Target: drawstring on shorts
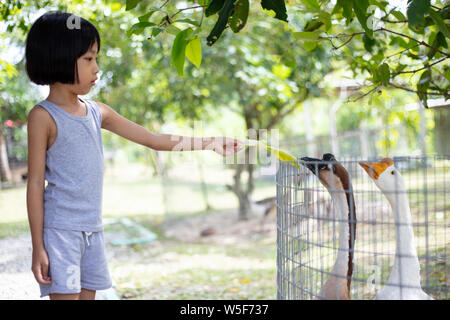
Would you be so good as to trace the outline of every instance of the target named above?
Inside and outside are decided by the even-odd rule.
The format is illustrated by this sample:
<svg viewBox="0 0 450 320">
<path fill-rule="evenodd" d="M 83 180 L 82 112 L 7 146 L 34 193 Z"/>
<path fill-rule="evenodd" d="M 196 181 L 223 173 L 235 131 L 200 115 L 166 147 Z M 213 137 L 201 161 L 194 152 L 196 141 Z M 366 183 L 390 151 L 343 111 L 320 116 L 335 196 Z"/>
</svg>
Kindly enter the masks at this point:
<svg viewBox="0 0 450 320">
<path fill-rule="evenodd" d="M 92 232 L 84 232 L 83 230 L 83 234 L 85 235 L 86 242 L 89 247 L 90 245 L 89 240 L 89 236 L 93 235 L 92 234 Z"/>
</svg>

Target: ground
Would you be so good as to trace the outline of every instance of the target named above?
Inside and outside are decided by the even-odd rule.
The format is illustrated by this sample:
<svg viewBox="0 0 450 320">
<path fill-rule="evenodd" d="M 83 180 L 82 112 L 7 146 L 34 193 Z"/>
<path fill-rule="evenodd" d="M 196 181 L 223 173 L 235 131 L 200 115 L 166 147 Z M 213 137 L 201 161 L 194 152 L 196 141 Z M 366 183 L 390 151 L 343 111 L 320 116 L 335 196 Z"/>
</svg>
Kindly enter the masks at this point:
<svg viewBox="0 0 450 320">
<path fill-rule="evenodd" d="M 120 246 L 106 245 L 108 262 L 117 295 L 124 299 L 180 299 L 199 298 L 212 299 L 216 298 L 241 299 L 276 299 L 276 223 L 274 215 L 264 218 L 260 215 L 251 215 L 248 221 L 238 221 L 235 209 L 211 214 L 185 218 L 161 225 L 161 235 L 158 240 L 147 244 L 128 246 L 124 245 Z M 0 299 L 39 299 L 39 287 L 31 271 L 31 236 L 28 232 L 17 236 L 0 239 Z M 97 299 L 110 298 L 109 292 L 99 292 Z M 200 236 L 206 229 L 208 236 Z M 105 240 L 109 236 L 105 233 Z"/>
</svg>

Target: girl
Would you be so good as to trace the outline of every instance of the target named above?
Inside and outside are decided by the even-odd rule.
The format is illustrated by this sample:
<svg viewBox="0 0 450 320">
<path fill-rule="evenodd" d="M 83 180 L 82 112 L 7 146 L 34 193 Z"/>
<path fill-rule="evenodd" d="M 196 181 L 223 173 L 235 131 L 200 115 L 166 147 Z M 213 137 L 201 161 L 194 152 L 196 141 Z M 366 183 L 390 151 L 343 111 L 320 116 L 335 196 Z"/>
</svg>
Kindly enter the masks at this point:
<svg viewBox="0 0 450 320">
<path fill-rule="evenodd" d="M 65 12 L 49 12 L 37 19 L 28 33 L 26 43 L 26 71 L 31 81 L 37 84 L 51 86 L 48 97 L 33 107 L 28 116 L 28 160 L 27 207 L 33 247 L 32 271 L 40 287 L 42 297 L 49 295 L 51 299 L 94 299 L 96 290 L 103 290 L 111 287 L 111 281 L 105 257 L 102 218 L 103 153 L 101 128 L 111 131 L 131 141 L 156 150 L 212 150 L 223 156 L 230 155 L 244 147 L 241 141 L 224 137 L 204 138 L 188 137 L 153 133 L 118 114 L 114 109 L 103 103 L 79 97 L 88 93 L 95 83 L 99 70 L 96 60 L 100 47 L 100 37 L 94 25 L 80 17 Z M 49 183 L 44 189 L 45 179 Z"/>
</svg>

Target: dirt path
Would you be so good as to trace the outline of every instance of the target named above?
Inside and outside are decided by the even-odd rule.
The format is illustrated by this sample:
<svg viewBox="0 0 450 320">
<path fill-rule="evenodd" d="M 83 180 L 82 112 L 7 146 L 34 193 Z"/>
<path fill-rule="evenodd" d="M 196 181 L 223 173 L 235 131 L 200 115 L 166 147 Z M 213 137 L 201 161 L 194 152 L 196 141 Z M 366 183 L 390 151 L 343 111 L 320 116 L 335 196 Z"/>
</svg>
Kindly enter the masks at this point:
<svg viewBox="0 0 450 320">
<path fill-rule="evenodd" d="M 40 299 L 39 297 L 40 293 L 38 284 L 35 280 L 31 270 L 31 257 L 32 253 L 31 240 L 31 236 L 27 233 L 18 237 L 1 239 L 0 242 L 0 299 L 24 299 L 31 300 Z"/>
</svg>

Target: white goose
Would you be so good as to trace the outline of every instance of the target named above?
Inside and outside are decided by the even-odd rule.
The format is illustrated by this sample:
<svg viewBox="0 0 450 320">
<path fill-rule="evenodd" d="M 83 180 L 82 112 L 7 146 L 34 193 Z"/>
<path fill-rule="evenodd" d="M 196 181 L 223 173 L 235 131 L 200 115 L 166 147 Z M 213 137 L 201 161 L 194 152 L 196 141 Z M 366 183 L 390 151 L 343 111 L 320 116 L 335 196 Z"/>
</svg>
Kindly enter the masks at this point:
<svg viewBox="0 0 450 320">
<path fill-rule="evenodd" d="M 350 287 L 353 270 L 353 265 L 354 247 L 356 231 L 356 222 L 355 205 L 350 178 L 346 169 L 337 161 L 333 155 L 328 153 L 323 155 L 323 159 L 317 159 L 305 157 L 300 159 L 306 162 L 306 167 L 312 171 L 319 179 L 329 192 L 335 206 L 339 223 L 339 247 L 336 260 L 331 272 L 320 292 L 320 298 L 331 300 L 350 300 Z"/>
<path fill-rule="evenodd" d="M 378 292 L 375 299 L 380 300 L 428 300 L 432 298 L 422 290 L 420 282 L 420 266 L 416 250 L 410 208 L 406 190 L 406 186 L 402 176 L 394 166 L 393 160 L 389 158 L 385 158 L 378 162 L 361 162 L 359 163 L 369 175 L 388 200 L 393 211 L 396 228 L 396 244 L 395 261 L 388 282 L 384 288 Z"/>
</svg>

